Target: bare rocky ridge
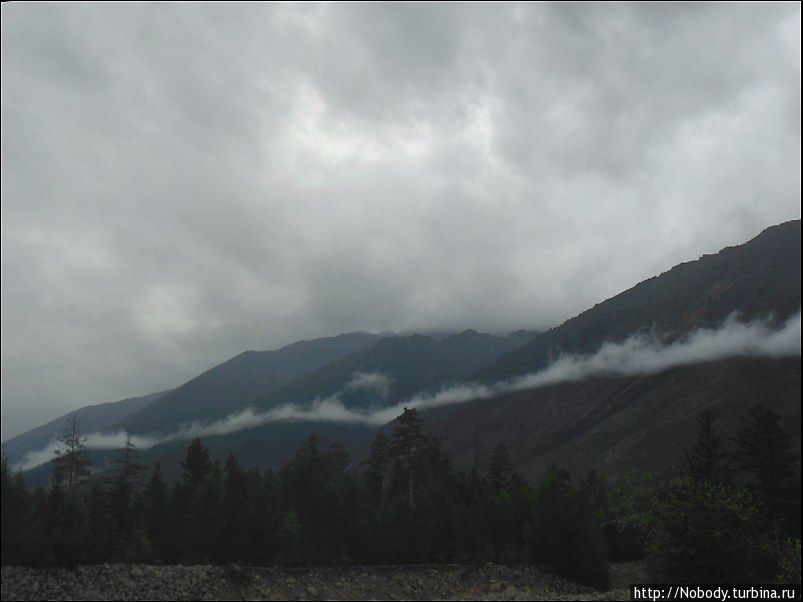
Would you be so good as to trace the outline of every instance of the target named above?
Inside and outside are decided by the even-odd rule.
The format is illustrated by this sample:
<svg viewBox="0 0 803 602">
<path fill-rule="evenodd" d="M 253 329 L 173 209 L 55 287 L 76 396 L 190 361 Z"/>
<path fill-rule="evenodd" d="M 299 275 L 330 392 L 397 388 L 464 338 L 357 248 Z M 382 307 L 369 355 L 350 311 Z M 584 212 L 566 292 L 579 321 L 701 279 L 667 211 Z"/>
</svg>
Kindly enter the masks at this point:
<svg viewBox="0 0 803 602">
<path fill-rule="evenodd" d="M 2 600 L 9 600 L 283 600 L 428 600 L 432 599 L 453 600 L 473 599 L 494 600 L 628 600 L 627 581 L 633 574 L 632 565 L 623 570 L 622 565 L 611 567 L 615 590 L 601 592 L 557 577 L 537 568 L 516 569 L 490 564 L 482 566 L 434 565 L 307 568 L 303 569 L 273 568 L 242 568 L 235 566 L 159 566 L 115 564 L 109 565 L 81 566 L 75 569 L 32 569 L 21 567 L 2 567 Z"/>
</svg>

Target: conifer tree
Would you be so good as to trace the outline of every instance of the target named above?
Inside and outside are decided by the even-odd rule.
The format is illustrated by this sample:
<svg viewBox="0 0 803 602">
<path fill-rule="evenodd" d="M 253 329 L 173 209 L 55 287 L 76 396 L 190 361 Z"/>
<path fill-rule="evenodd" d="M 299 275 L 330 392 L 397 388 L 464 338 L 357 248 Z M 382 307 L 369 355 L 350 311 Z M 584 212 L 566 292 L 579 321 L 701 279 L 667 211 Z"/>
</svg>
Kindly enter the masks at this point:
<svg viewBox="0 0 803 602">
<path fill-rule="evenodd" d="M 404 408 L 402 415 L 397 419 L 390 448 L 392 457 L 400 461 L 403 468 L 407 474 L 409 507 L 411 510 L 415 507 L 414 490 L 415 472 L 417 467 L 419 455 L 425 443 L 425 437 L 422 431 L 423 421 L 418 415 L 416 409 Z"/>
<path fill-rule="evenodd" d="M 62 446 L 54 452 L 56 457 L 52 460 L 54 467 L 52 479 L 63 488 L 67 496 L 71 497 L 89 478 L 91 474 L 91 461 L 86 451 L 85 442 L 86 438 L 81 436 L 77 417 L 73 416 L 67 419 L 65 433 L 58 439 Z"/>
<path fill-rule="evenodd" d="M 111 464 L 116 465 L 118 477 L 130 488 L 136 487 L 140 482 L 145 466 L 138 462 L 139 457 L 139 453 L 132 439 L 131 434 L 127 432 L 124 447 L 118 451 L 117 456 L 111 460 Z"/>
<path fill-rule="evenodd" d="M 208 473 L 207 477 L 195 494 L 189 507 L 188 520 L 190 549 L 185 557 L 189 560 L 206 563 L 212 561 L 214 557 L 214 548 L 217 537 L 217 529 L 220 523 L 220 501 L 222 476 L 220 467 L 218 462 L 213 462 Z"/>
<path fill-rule="evenodd" d="M 201 442 L 200 438 L 195 438 L 187 449 L 184 460 L 182 460 L 181 465 L 184 471 L 181 476 L 183 484 L 193 491 L 201 487 L 209 474 L 212 467 L 208 452 Z"/>
<path fill-rule="evenodd" d="M 156 462 L 153 468 L 144 492 L 144 505 L 145 523 L 150 540 L 157 550 L 164 554 L 164 544 L 167 533 L 167 487 L 162 475 L 160 462 Z"/>
<path fill-rule="evenodd" d="M 2 456 L 2 463 L 2 521 L 2 535 L 0 542 L 2 549 L 2 565 L 10 564 L 22 555 L 26 528 L 26 516 L 28 512 L 28 493 L 24 478 L 19 471 L 13 478 L 5 456 Z"/>
<path fill-rule="evenodd" d="M 367 468 L 364 477 L 374 506 L 380 506 L 384 490 L 384 476 L 387 466 L 389 458 L 389 446 L 387 438 L 384 434 L 380 432 L 370 446 L 369 456 L 363 463 Z"/>
<path fill-rule="evenodd" d="M 181 465 L 183 469 L 180 482 L 175 485 L 170 505 L 171 530 L 176 534 L 168 544 L 167 557 L 185 562 L 208 562 L 210 558 L 214 535 L 210 530 L 215 523 L 217 507 L 216 490 L 219 484 L 219 470 L 215 473 L 215 467 L 210 460 L 208 452 L 199 438 L 195 438 L 188 447 Z"/>
<path fill-rule="evenodd" d="M 761 403 L 750 407 L 744 419 L 744 426 L 738 430 L 734 440 L 737 446 L 735 457 L 737 468 L 750 477 L 753 481 L 752 485 L 769 509 L 777 512 L 789 496 L 795 475 L 794 464 L 796 458 L 792 451 L 791 436 L 780 426 L 781 416 Z"/>
<path fill-rule="evenodd" d="M 248 559 L 244 556 L 247 552 L 249 527 L 256 517 L 251 515 L 248 501 L 248 485 L 246 477 L 235 456 L 231 454 L 226 459 L 223 470 L 224 476 L 222 488 L 221 509 L 221 527 L 219 541 L 217 546 L 218 552 L 225 560 L 241 562 Z"/>
<path fill-rule="evenodd" d="M 499 442 L 495 447 L 491 457 L 488 478 L 495 492 L 498 494 L 509 484 L 511 471 L 507 447 L 503 442 Z"/>
<path fill-rule="evenodd" d="M 601 527 L 578 491 L 570 485 L 570 475 L 565 471 L 559 469 L 553 464 L 549 469 L 546 477 L 538 489 L 533 511 L 534 543 L 535 556 L 556 573 L 582 583 L 601 588 L 608 587 L 608 571 Z"/>
<path fill-rule="evenodd" d="M 691 451 L 686 453 L 686 457 L 689 468 L 689 472 L 695 481 L 712 481 L 719 472 L 721 456 L 721 451 L 720 439 L 713 425 L 714 415 L 707 409 L 700 413 L 697 419 L 698 429 L 697 439 Z"/>
<path fill-rule="evenodd" d="M 112 516 L 115 522 L 117 539 L 119 541 L 128 540 L 136 518 L 134 510 L 134 497 L 141 478 L 141 474 L 145 467 L 137 462 L 139 455 L 129 433 L 126 437 L 126 441 L 124 447 L 118 451 L 118 455 L 110 463 L 116 466 L 116 474 L 113 478 L 113 482 L 109 493 Z"/>
<path fill-rule="evenodd" d="M 84 533 L 89 541 L 89 562 L 94 563 L 108 562 L 119 538 L 119 531 L 113 514 L 109 492 L 106 488 L 103 480 L 97 478 L 91 482 L 88 492 L 84 495 L 84 504 L 91 520 Z"/>
</svg>

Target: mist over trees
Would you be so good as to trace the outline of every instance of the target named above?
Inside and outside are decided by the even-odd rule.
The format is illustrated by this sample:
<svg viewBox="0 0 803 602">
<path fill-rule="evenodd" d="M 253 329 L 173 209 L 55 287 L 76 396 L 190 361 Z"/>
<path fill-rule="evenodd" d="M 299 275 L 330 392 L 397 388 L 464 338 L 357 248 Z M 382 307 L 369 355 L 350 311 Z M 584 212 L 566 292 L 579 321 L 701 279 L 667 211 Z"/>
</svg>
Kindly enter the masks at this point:
<svg viewBox="0 0 803 602">
<path fill-rule="evenodd" d="M 130 438 L 107 468 L 92 476 L 77 422 L 68 423 L 49 488 L 28 489 L 21 474 L 12 475 L 4 460 L 2 468 L 2 561 L 4 565 L 59 566 L 113 562 L 311 566 L 315 565 L 497 562 L 512 565 L 538 564 L 566 578 L 600 588 L 608 587 L 608 561 L 647 558 L 656 576 L 692 582 L 799 580 L 800 490 L 790 443 L 775 413 L 760 405 L 751 408 L 729 449 L 725 449 L 711 412 L 702 412 L 684 470 L 660 477 L 646 475 L 638 482 L 623 480 L 611 485 L 593 471 L 577 481 L 554 464 L 539 482 L 531 485 L 512 469 L 505 443 L 495 445 L 487 472 L 457 470 L 414 409 L 405 409 L 389 435 L 378 433 L 364 462 L 353 466 L 344 448 L 337 442 L 325 448 L 313 434 L 277 472 L 243 468 L 233 454 L 220 463 L 212 459 L 199 438 L 188 445 L 179 478 L 167 483 L 159 463 L 147 468 L 139 463 L 137 451 Z"/>
</svg>

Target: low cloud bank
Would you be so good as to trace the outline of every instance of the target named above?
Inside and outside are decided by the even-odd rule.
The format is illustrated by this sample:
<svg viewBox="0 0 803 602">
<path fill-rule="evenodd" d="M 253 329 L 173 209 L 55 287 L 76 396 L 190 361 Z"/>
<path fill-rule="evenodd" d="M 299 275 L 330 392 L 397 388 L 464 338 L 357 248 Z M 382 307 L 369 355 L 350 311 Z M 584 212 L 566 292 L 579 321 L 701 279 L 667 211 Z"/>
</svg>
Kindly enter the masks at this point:
<svg viewBox="0 0 803 602">
<path fill-rule="evenodd" d="M 345 407 L 338 394 L 315 401 L 305 406 L 289 403 L 267 411 L 259 411 L 249 408 L 209 424 L 194 423 L 165 436 L 132 436 L 133 443 L 142 449 L 171 441 L 228 434 L 274 422 L 334 422 L 380 426 L 396 418 L 405 407 L 425 409 L 490 398 L 503 394 L 584 379 L 593 376 L 629 376 L 654 374 L 670 368 L 740 356 L 779 358 L 801 356 L 801 315 L 799 311 L 779 329 L 772 329 L 766 320 L 742 323 L 731 317 L 719 329 L 699 329 L 671 343 L 650 335 L 635 335 L 619 343 L 606 342 L 596 353 L 585 355 L 565 354 L 542 370 L 489 385 L 470 383 L 455 385 L 431 394 L 420 394 L 388 407 L 361 409 Z M 386 396 L 392 381 L 382 373 L 355 373 L 345 389 L 369 389 Z M 86 446 L 93 449 L 114 449 L 123 447 L 126 433 L 87 435 Z M 44 449 L 29 453 L 15 468 L 27 470 L 50 460 L 59 445 L 55 441 Z"/>
<path fill-rule="evenodd" d="M 352 379 L 346 384 L 346 389 L 353 391 L 365 391 L 372 392 L 378 395 L 383 399 L 387 399 L 389 395 L 392 383 L 392 379 L 386 375 L 380 372 L 360 372 L 354 372 Z"/>
</svg>

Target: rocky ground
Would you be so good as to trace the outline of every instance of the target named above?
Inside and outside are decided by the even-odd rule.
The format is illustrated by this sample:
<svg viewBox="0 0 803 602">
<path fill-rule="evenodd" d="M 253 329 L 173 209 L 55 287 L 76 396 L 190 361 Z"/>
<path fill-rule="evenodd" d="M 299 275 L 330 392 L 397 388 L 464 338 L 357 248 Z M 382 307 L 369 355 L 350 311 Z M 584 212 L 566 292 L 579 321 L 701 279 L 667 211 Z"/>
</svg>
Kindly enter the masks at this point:
<svg viewBox="0 0 803 602">
<path fill-rule="evenodd" d="M 298 569 L 253 568 L 200 566 L 83 565 L 74 570 L 60 569 L 37 570 L 18 567 L 2 567 L 2 600 L 349 600 L 476 600 L 629 600 L 628 584 L 640 576 L 641 566 L 634 564 L 613 565 L 611 571 L 613 590 L 601 592 L 562 579 L 538 569 L 514 569 L 490 564 L 478 567 L 451 565 L 429 565 L 374 567 L 337 567 Z"/>
</svg>

